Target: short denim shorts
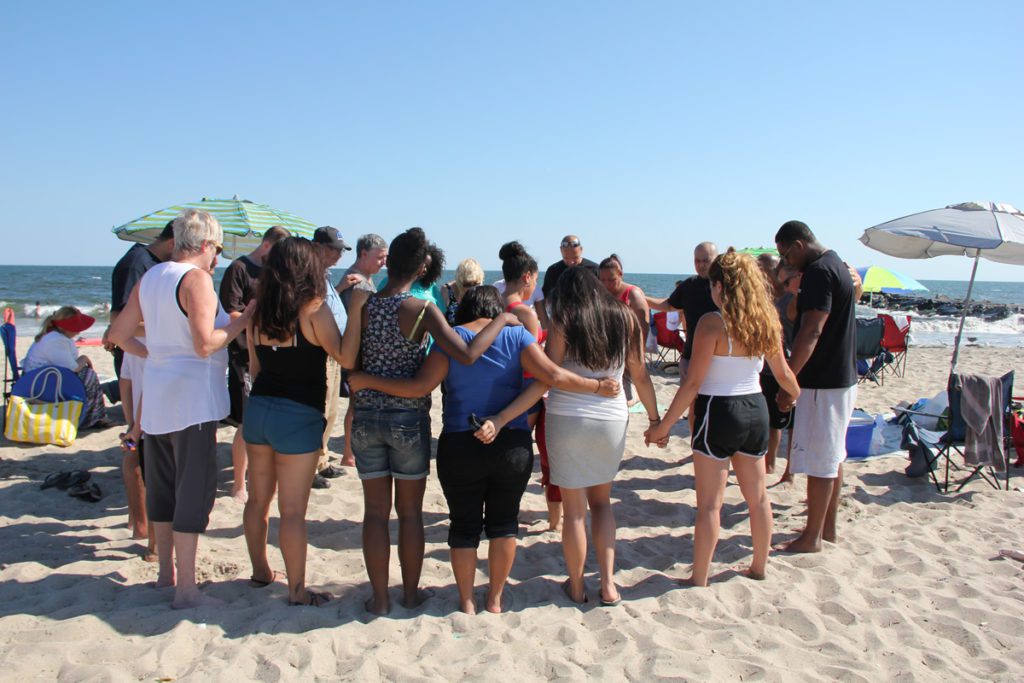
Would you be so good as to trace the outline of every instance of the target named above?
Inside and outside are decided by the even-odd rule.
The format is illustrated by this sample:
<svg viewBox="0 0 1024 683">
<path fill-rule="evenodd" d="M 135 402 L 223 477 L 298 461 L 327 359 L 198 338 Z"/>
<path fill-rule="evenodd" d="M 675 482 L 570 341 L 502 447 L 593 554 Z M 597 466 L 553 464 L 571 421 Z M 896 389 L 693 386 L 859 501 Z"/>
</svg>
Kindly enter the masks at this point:
<svg viewBox="0 0 1024 683">
<path fill-rule="evenodd" d="M 352 446 L 355 456 L 357 471 L 360 479 L 370 479 L 390 476 L 395 479 L 412 480 L 424 479 L 428 476 L 431 440 L 429 412 L 409 409 L 377 409 L 355 407 L 352 431 Z"/>
<path fill-rule="evenodd" d="M 286 398 L 261 395 L 250 395 L 246 407 L 243 422 L 243 437 L 247 443 L 270 446 L 279 454 L 302 454 L 318 451 L 322 446 L 322 440 L 326 422 L 324 414 L 312 407 Z"/>
</svg>

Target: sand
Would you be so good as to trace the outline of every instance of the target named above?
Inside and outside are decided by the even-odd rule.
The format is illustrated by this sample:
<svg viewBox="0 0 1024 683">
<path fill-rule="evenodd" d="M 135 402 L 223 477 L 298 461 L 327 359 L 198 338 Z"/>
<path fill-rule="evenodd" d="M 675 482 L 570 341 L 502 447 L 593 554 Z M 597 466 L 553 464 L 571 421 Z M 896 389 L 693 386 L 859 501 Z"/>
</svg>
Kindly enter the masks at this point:
<svg viewBox="0 0 1024 683">
<path fill-rule="evenodd" d="M 69 449 L 0 443 L 0 655 L 4 680 L 205 680 L 354 679 L 367 680 L 542 679 L 835 680 L 1021 680 L 1024 676 L 1024 564 L 997 556 L 1000 548 L 1024 544 L 1024 494 L 972 483 L 959 495 L 939 495 L 929 481 L 904 477 L 905 458 L 883 458 L 849 466 L 840 519 L 840 542 L 813 556 L 771 556 L 768 580 L 756 583 L 737 574 L 750 560 L 750 539 L 745 506 L 734 483 L 726 491 L 722 532 L 709 589 L 679 589 L 674 579 L 688 575 L 695 513 L 691 454 L 680 423 L 668 450 L 648 449 L 641 440 L 644 415 L 630 424 L 627 454 L 613 489 L 618 526 L 618 581 L 624 600 L 617 608 L 571 605 L 558 588 L 564 577 L 559 537 L 547 531 L 538 472 L 524 499 L 520 550 L 506 594 L 506 614 L 469 616 L 459 613 L 446 547 L 447 510 L 435 475 L 428 482 L 425 507 L 427 550 L 422 583 L 434 596 L 416 610 L 398 606 L 398 559 L 392 554 L 393 614 L 370 619 L 361 607 L 369 592 L 360 551 L 361 487 L 350 470 L 326 491 L 313 491 L 309 512 L 308 586 L 322 586 L 340 597 L 324 609 L 287 607 L 284 584 L 253 590 L 241 526 L 241 506 L 229 498 L 231 427 L 219 430 L 220 491 L 208 533 L 201 540 L 199 570 L 211 593 L 229 602 L 225 608 L 172 611 L 167 590 L 150 588 L 157 569 L 143 560 L 127 529 L 116 429 L 86 433 Z M 908 376 L 861 388 L 858 405 L 870 411 L 884 410 L 899 400 L 931 395 L 944 388 L 950 350 L 912 348 Z M 84 502 L 38 484 L 51 471 L 88 468 L 107 496 L 99 503 Z M 794 487 L 772 487 L 776 542 L 790 539 L 803 525 L 803 481 Z M 1024 350 L 967 348 L 960 369 L 991 374 L 1024 369 Z M 676 377 L 655 374 L 659 401 L 667 405 L 675 389 Z M 88 349 L 102 374 L 111 374 L 109 357 L 100 349 Z M 597 593 L 596 567 L 588 562 L 588 589 Z M 340 452 L 342 427 L 339 420 L 332 445 Z M 434 436 L 440 429 L 439 402 L 435 397 Z M 271 518 L 271 543 L 276 544 L 276 518 Z M 275 546 L 271 561 L 284 568 Z M 482 597 L 485 564 L 477 578 Z"/>
</svg>

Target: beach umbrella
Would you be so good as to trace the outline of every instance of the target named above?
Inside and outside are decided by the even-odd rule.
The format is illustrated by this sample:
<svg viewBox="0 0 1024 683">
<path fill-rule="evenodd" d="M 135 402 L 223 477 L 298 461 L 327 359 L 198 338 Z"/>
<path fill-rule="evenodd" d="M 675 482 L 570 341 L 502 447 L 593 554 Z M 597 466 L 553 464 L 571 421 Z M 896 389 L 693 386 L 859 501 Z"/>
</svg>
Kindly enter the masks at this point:
<svg viewBox="0 0 1024 683">
<path fill-rule="evenodd" d="M 232 259 L 251 251 L 259 245 L 266 230 L 275 225 L 280 225 L 286 228 L 295 236 L 311 238 L 317 226 L 311 222 L 293 214 L 247 200 L 239 199 L 237 195 L 230 199 L 214 199 L 204 198 L 200 201 L 171 206 L 148 214 L 111 230 L 119 239 L 147 244 L 152 243 L 166 224 L 184 209 L 192 208 L 210 212 L 220 223 L 224 232 L 224 254 L 226 258 Z"/>
<path fill-rule="evenodd" d="M 916 280 L 900 272 L 879 266 L 869 266 L 862 268 L 858 268 L 857 271 L 861 278 L 863 291 L 869 293 L 879 292 L 893 294 L 906 294 L 918 291 L 928 291 L 926 287 Z"/>
<path fill-rule="evenodd" d="M 973 264 L 958 331 L 956 335 L 950 373 L 955 373 L 964 324 L 971 298 L 979 261 L 982 258 L 1002 263 L 1024 265 L 1024 214 L 1011 205 L 986 202 L 969 202 L 914 214 L 883 223 L 867 229 L 859 240 L 867 246 L 892 256 L 918 259 L 946 255 L 958 255 L 973 258 Z"/>
<path fill-rule="evenodd" d="M 779 252 L 773 247 L 766 247 L 760 246 L 758 247 L 749 247 L 737 250 L 738 253 L 750 255 L 756 258 L 763 254 L 769 254 L 775 256 L 779 256 Z"/>
</svg>

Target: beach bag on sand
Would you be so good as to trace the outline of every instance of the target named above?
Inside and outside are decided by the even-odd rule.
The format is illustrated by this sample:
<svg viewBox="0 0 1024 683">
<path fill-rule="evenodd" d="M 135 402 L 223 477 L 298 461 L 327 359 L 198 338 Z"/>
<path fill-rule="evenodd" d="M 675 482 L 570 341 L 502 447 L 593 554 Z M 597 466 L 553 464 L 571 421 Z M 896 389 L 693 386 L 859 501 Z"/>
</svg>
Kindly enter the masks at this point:
<svg viewBox="0 0 1024 683">
<path fill-rule="evenodd" d="M 29 443 L 53 445 L 65 447 L 74 443 L 84 403 L 76 397 L 65 400 L 62 391 L 63 375 L 58 367 L 48 367 L 40 369 L 33 377 L 26 396 L 12 395 L 7 407 L 4 435 L 9 440 Z M 47 390 L 48 383 L 53 385 L 52 393 Z M 47 401 L 48 395 L 58 400 Z"/>
</svg>

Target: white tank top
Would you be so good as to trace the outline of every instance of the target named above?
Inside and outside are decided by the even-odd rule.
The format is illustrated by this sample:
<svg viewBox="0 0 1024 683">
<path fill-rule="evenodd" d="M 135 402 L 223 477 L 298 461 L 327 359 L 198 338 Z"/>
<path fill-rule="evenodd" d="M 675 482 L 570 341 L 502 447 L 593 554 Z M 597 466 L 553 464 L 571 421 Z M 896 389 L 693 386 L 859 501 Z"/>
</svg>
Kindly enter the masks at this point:
<svg viewBox="0 0 1024 683">
<path fill-rule="evenodd" d="M 547 412 L 555 415 L 579 417 L 602 420 L 628 420 L 628 410 L 624 393 L 620 391 L 618 395 L 612 398 L 606 398 L 594 393 L 584 393 L 568 392 L 552 387 L 545 404 Z M 573 372 L 582 377 L 593 378 L 610 377 L 621 383 L 624 365 L 595 371 L 571 361 L 563 361 L 562 367 Z"/>
<path fill-rule="evenodd" d="M 752 394 L 761 392 L 759 375 L 763 367 L 763 357 L 742 357 L 732 356 L 732 346 L 731 339 L 726 332 L 726 337 L 729 355 L 725 356 L 713 355 L 707 372 L 698 391 L 699 395 L 714 396 L 738 396 Z"/>
<path fill-rule="evenodd" d="M 142 430 L 150 434 L 165 434 L 182 430 L 190 426 L 224 418 L 229 412 L 229 399 L 226 381 L 228 358 L 226 349 L 222 349 L 205 358 L 200 358 L 195 352 L 188 320 L 178 302 L 178 287 L 183 277 L 197 266 L 170 261 L 154 266 L 143 277 L 140 284 L 140 303 L 145 324 L 148 355 L 144 370 L 144 390 L 142 413 Z M 219 303 L 214 325 L 219 328 L 226 326 L 231 319 Z"/>
</svg>

